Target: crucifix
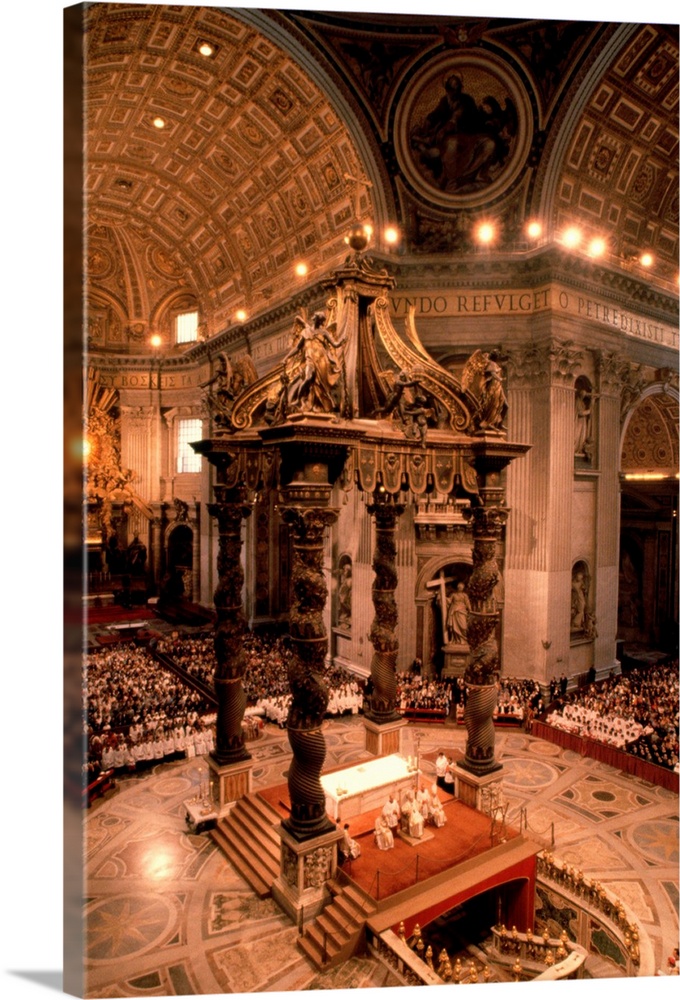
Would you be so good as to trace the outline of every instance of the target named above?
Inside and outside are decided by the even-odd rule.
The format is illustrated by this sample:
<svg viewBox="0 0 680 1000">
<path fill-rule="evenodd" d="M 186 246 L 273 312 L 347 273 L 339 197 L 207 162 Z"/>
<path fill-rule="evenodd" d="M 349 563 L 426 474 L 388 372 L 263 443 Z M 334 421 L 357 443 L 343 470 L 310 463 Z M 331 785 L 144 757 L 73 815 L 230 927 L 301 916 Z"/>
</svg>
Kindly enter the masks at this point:
<svg viewBox="0 0 680 1000">
<path fill-rule="evenodd" d="M 368 192 L 368 189 L 373 187 L 372 182 L 358 178 L 346 172 L 343 174 L 345 181 L 354 183 L 355 187 L 354 196 L 354 209 L 357 222 L 360 220 L 360 199 L 361 189 L 365 187 Z"/>
<path fill-rule="evenodd" d="M 450 640 L 447 624 L 447 606 L 446 583 L 454 582 L 455 578 L 445 576 L 444 570 L 440 569 L 438 577 L 426 583 L 426 588 L 439 588 L 439 593 L 440 609 L 442 621 L 442 632 L 444 639 L 444 645 L 448 644 Z"/>
</svg>

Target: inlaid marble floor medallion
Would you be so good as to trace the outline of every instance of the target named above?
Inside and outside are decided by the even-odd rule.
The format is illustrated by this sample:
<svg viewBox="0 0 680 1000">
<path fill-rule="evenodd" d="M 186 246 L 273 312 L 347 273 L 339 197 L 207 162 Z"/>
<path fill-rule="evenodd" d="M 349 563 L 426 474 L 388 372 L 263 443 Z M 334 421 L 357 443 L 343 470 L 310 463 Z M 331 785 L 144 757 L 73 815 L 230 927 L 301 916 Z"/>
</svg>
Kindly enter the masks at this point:
<svg viewBox="0 0 680 1000">
<path fill-rule="evenodd" d="M 325 973 L 319 973 L 297 947 L 298 928 L 271 899 L 260 901 L 207 834 L 189 835 L 184 822 L 184 801 L 196 796 L 206 780 L 207 762 L 201 758 L 157 766 L 140 776 L 120 779 L 117 788 L 93 804 L 86 817 L 86 998 L 264 992 L 361 989 L 397 985 L 394 975 L 370 956 L 354 958 Z M 496 734 L 496 759 L 503 765 L 499 775 L 508 805 L 508 822 L 517 828 L 521 814 L 527 818 L 526 834 L 552 849 L 559 860 L 595 874 L 610 891 L 635 910 L 659 967 L 664 966 L 678 935 L 678 839 L 677 796 L 590 761 L 519 732 L 499 729 Z M 402 753 L 420 757 L 421 769 L 430 781 L 439 749 L 458 758 L 465 749 L 466 731 L 458 726 L 404 728 Z M 292 756 L 285 731 L 267 725 L 262 741 L 251 744 L 253 789 L 282 782 Z M 331 721 L 323 728 L 327 744 L 326 769 L 365 758 L 363 718 L 354 716 Z"/>
</svg>

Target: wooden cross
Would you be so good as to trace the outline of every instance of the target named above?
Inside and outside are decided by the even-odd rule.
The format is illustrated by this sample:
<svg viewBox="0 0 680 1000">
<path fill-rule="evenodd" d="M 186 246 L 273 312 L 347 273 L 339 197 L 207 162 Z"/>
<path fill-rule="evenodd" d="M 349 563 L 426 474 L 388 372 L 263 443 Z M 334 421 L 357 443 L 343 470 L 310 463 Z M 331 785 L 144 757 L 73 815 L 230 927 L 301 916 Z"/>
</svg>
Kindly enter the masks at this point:
<svg viewBox="0 0 680 1000">
<path fill-rule="evenodd" d="M 454 582 L 455 578 L 445 576 L 443 569 L 440 569 L 438 577 L 426 583 L 426 588 L 433 588 L 438 587 L 440 592 L 440 607 L 442 619 L 442 626 L 444 641 L 444 645 L 450 642 L 447 624 L 447 608 L 446 583 Z"/>
</svg>

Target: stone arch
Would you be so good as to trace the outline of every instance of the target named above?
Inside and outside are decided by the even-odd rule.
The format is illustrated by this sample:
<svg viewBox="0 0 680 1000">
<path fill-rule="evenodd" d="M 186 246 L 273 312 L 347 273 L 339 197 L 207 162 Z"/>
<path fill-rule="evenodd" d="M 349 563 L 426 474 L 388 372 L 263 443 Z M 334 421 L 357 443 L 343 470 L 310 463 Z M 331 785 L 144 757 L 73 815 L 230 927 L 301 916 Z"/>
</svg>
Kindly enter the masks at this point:
<svg viewBox="0 0 680 1000">
<path fill-rule="evenodd" d="M 416 655 L 422 660 L 424 673 L 440 672 L 443 664 L 442 641 L 442 626 L 437 620 L 437 614 L 441 615 L 435 597 L 435 588 L 426 586 L 448 567 L 464 567 L 467 572 L 461 571 L 460 577 L 465 583 L 472 571 L 472 557 L 471 544 L 457 543 L 446 551 L 431 556 L 423 566 L 418 574 L 415 585 L 416 623 Z"/>
<path fill-rule="evenodd" d="M 678 441 L 678 404 L 680 397 L 677 387 L 664 382 L 658 381 L 648 386 L 624 418 L 620 440 L 619 468 L 621 472 L 663 472 L 674 477 L 680 465 L 680 451 Z"/>
<path fill-rule="evenodd" d="M 188 523 L 178 523 L 169 528 L 166 538 L 166 567 L 169 575 L 181 578 L 183 586 L 183 596 L 188 600 L 193 600 L 193 550 L 194 530 Z"/>
</svg>

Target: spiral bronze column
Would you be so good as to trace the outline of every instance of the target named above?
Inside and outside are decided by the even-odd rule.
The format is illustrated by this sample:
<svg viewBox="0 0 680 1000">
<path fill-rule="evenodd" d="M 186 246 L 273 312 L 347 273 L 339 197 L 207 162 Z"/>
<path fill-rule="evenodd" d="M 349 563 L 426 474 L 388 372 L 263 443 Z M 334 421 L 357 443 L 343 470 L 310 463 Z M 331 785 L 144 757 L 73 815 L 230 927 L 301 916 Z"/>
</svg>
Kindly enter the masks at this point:
<svg viewBox="0 0 680 1000">
<path fill-rule="evenodd" d="M 398 581 L 396 566 L 396 548 L 395 537 L 397 520 L 405 510 L 404 504 L 399 504 L 382 486 L 373 492 L 373 502 L 367 506 L 368 513 L 376 519 L 376 539 L 372 565 L 375 574 L 372 589 L 372 597 L 375 615 L 368 635 L 374 649 L 371 665 L 371 675 L 372 691 L 369 697 L 365 717 L 378 724 L 391 722 L 402 718 L 396 709 L 396 663 L 399 643 L 395 631 L 398 618 L 398 611 L 394 595 Z"/>
<path fill-rule="evenodd" d="M 250 515 L 251 507 L 246 502 L 246 488 L 240 484 L 233 487 L 214 485 L 215 502 L 207 505 L 208 513 L 217 519 L 219 534 L 217 569 L 219 581 L 214 596 L 218 622 L 214 638 L 214 646 L 217 663 L 214 680 L 217 701 L 216 746 L 212 756 L 219 764 L 230 764 L 250 759 L 252 755 L 245 749 L 242 725 L 246 704 L 242 683 L 246 660 L 243 648 L 243 636 L 247 628 L 241 602 L 244 577 L 241 561 L 241 528 L 243 519 Z"/>
<path fill-rule="evenodd" d="M 325 506 L 306 505 L 304 501 L 312 492 L 319 499 L 325 492 L 327 501 L 331 493 L 316 484 L 312 490 L 282 489 L 281 516 L 293 530 L 292 573 L 293 600 L 290 615 L 290 631 L 294 655 L 288 670 L 292 697 L 287 724 L 288 736 L 293 755 L 288 774 L 291 814 L 281 825 L 299 842 L 335 829 L 335 824 L 326 816 L 325 796 L 320 777 L 326 754 L 326 747 L 322 727 L 329 696 L 324 674 L 328 642 L 323 617 L 327 596 L 327 588 L 323 570 L 323 551 L 325 530 L 337 521 L 338 511 Z M 303 503 L 291 502 L 299 498 Z"/>
<path fill-rule="evenodd" d="M 472 609 L 468 616 L 467 637 L 470 650 L 464 678 L 468 691 L 464 717 L 468 735 L 464 760 L 460 766 L 480 776 L 499 769 L 501 765 L 495 761 L 495 732 L 493 722 L 493 714 L 497 701 L 497 684 L 501 670 L 496 634 L 500 616 L 495 602 L 494 591 L 499 578 L 499 569 L 496 560 L 496 547 L 508 515 L 507 509 L 497 506 L 475 506 L 469 510 L 473 533 L 473 570 L 468 583 L 468 593 Z"/>
</svg>

